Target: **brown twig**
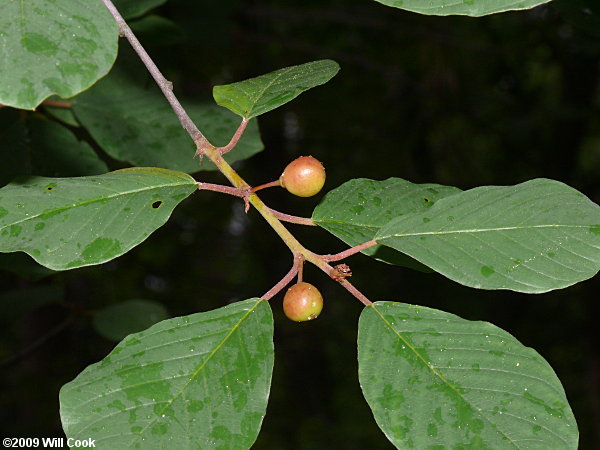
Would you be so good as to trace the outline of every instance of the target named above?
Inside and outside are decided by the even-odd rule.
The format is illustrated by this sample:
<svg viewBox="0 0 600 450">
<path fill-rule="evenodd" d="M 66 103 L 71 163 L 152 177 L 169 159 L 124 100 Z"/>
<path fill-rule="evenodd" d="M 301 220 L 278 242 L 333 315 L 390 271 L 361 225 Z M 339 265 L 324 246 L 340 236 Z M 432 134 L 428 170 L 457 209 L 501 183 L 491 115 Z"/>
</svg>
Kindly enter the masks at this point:
<svg viewBox="0 0 600 450">
<path fill-rule="evenodd" d="M 336 254 L 322 255 L 322 257 L 325 261 L 330 262 L 342 260 L 348 257 L 360 252 L 365 249 L 372 247 L 379 244 L 374 240 L 369 241 Z"/>
<path fill-rule="evenodd" d="M 226 146 L 217 148 L 218 151 L 223 155 L 233 149 L 237 144 L 244 132 L 250 119 L 244 117 L 241 122 L 238 128 L 234 134 L 230 141 Z"/>
<path fill-rule="evenodd" d="M 143 62 L 165 96 L 173 109 L 183 127 L 192 138 L 197 147 L 196 154 L 202 155 L 202 148 L 206 146 L 210 146 L 209 142 L 193 122 L 174 94 L 172 83 L 165 78 L 140 43 L 132 31 L 114 5 L 110 0 L 101 0 L 114 18 L 118 25 L 120 35 L 126 37 L 133 48 Z"/>
<path fill-rule="evenodd" d="M 293 265 L 289 272 L 274 286 L 266 293 L 260 298 L 267 300 L 269 300 L 287 286 L 298 272 L 300 267 L 303 266 L 304 258 L 302 254 L 294 255 L 294 260 Z"/>
</svg>

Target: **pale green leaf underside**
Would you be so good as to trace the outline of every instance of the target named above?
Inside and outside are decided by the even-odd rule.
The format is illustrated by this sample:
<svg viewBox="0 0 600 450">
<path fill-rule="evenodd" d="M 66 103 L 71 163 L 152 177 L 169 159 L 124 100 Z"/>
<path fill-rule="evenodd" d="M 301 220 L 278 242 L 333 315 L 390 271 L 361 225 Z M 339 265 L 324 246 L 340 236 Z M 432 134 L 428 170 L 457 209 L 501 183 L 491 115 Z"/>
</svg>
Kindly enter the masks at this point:
<svg viewBox="0 0 600 450">
<path fill-rule="evenodd" d="M 113 71 L 95 86 L 75 99 L 73 109 L 77 118 L 106 152 L 116 159 L 140 166 L 156 166 L 191 173 L 203 170 L 216 170 L 215 166 L 205 157 L 201 163 L 194 157 L 195 149 L 193 141 L 182 127 L 173 111 L 154 83 L 145 83 L 145 74 L 137 61 L 132 61 L 124 54 Z M 213 104 L 184 103 L 186 110 L 192 119 L 213 144 L 219 146 L 227 144 L 239 125 L 240 119 L 230 112 Z M 223 157 L 230 163 L 250 157 L 263 149 L 256 121 L 251 121 L 236 148 Z"/>
<path fill-rule="evenodd" d="M 227 85 L 215 86 L 213 90 L 213 96 L 217 104 L 225 107 L 242 117 L 251 118 L 272 110 L 292 100 L 305 91 L 309 89 L 325 83 L 339 72 L 339 65 L 333 60 L 320 60 L 278 70 L 264 75 Z"/>
<path fill-rule="evenodd" d="M 381 181 L 361 178 L 350 180 L 332 191 L 328 192 L 313 212 L 312 218 L 315 223 L 351 246 L 355 246 L 373 239 L 381 227 L 394 218 L 406 215 L 425 211 L 432 207 L 436 201 L 447 196 L 460 192 L 458 188 L 433 184 L 415 184 L 399 178 L 391 178 Z M 363 253 L 381 261 L 393 264 L 430 271 L 429 269 L 405 255 L 381 246 L 377 246 L 365 249 Z"/>
<path fill-rule="evenodd" d="M 62 0 L 58 2 L 51 0 L 29 0 L 25 1 L 3 0 L 0 4 L 0 103 L 24 109 L 32 109 L 54 93 L 66 99 L 86 89 L 109 71 L 117 55 L 118 27 L 107 9 L 100 1 Z"/>
<path fill-rule="evenodd" d="M 562 183 L 546 179 L 537 179 L 513 186 L 484 186 L 450 196 L 440 200 L 428 211 L 394 219 L 381 229 L 375 238 L 378 243 L 388 246 L 408 255 L 453 280 L 467 286 L 485 289 L 508 289 L 521 292 L 538 293 L 566 287 L 594 276 L 600 269 L 600 207 L 576 190 Z"/>
<path fill-rule="evenodd" d="M 248 449 L 255 441 L 266 410 L 273 365 L 273 320 L 271 310 L 266 301 L 254 298 L 211 311 L 163 321 L 142 332 L 128 336 L 104 360 L 88 367 L 71 382 L 62 387 L 60 394 L 60 413 L 66 436 L 78 439 L 95 438 L 97 448 L 116 449 L 136 448 L 151 449 Z"/>
<path fill-rule="evenodd" d="M 526 10 L 548 2 L 551 0 L 374 0 L 386 5 L 426 15 L 457 15 L 480 16 L 514 10 Z"/>
<path fill-rule="evenodd" d="M 577 425 L 559 380 L 549 364 L 534 350 L 524 346 L 507 332 L 487 322 L 469 321 L 442 311 L 394 302 L 377 302 L 363 310 L 359 322 L 358 345 L 359 378 L 362 390 L 379 426 L 396 447 L 422 449 L 433 448 L 522 449 L 576 449 L 578 440 Z"/>
<path fill-rule="evenodd" d="M 31 177 L 18 182 L 14 182 L 0 189 L 0 252 L 26 252 L 42 265 L 55 270 L 61 270 L 102 263 L 118 257 L 143 241 L 155 230 L 164 224 L 177 204 L 197 189 L 195 182 L 188 174 L 155 168 L 132 168 L 120 170 L 103 175 L 74 178 L 57 178 Z"/>
</svg>

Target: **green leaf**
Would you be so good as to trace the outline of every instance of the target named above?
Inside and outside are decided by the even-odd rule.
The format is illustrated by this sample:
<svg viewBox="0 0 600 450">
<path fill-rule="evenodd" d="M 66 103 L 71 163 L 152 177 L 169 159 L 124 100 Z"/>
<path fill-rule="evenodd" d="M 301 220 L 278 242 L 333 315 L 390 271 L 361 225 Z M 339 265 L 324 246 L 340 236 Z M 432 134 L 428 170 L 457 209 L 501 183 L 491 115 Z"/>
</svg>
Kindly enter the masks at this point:
<svg viewBox="0 0 600 450">
<path fill-rule="evenodd" d="M 113 2 L 116 7 L 121 15 L 126 19 L 131 19 L 142 15 L 148 11 L 152 9 L 165 3 L 167 0 L 113 0 Z"/>
<path fill-rule="evenodd" d="M 19 111 L 12 109 L 1 109 L 0 114 L 0 154 L 4 163 L 0 166 L 0 185 L 4 185 L 19 175 L 66 176 L 92 175 L 104 173 L 108 170 L 107 166 L 87 143 L 77 140 L 73 133 L 63 126 L 52 121 L 35 118 L 21 119 Z"/>
<path fill-rule="evenodd" d="M 447 0 L 374 0 L 385 5 L 427 15 L 441 15 L 439 16 L 455 15 L 481 16 L 508 11 L 529 9 L 548 2 L 551 0 Z"/>
<path fill-rule="evenodd" d="M 378 243 L 391 247 L 412 257 L 449 278 L 467 286 L 484 289 L 508 289 L 521 292 L 540 293 L 569 286 L 592 277 L 600 270 L 600 207 L 576 190 L 562 183 L 546 179 L 537 179 L 513 186 L 484 186 L 450 196 L 440 200 L 427 211 L 398 218 L 391 221 L 380 230 L 375 238 Z"/>
<path fill-rule="evenodd" d="M 107 339 L 118 342 L 130 334 L 141 331 L 162 320 L 166 319 L 168 315 L 166 308 L 160 303 L 152 301 L 139 299 L 132 299 L 108 306 L 100 311 L 94 316 L 93 325 L 97 332 Z"/>
<path fill-rule="evenodd" d="M 71 108 L 58 107 L 54 106 L 49 106 L 44 103 L 43 108 L 45 113 L 50 116 L 64 123 L 73 127 L 79 127 L 80 125 L 76 119 L 73 113 Z M 59 100 L 58 96 L 54 98 L 51 97 L 51 99 Z"/>
<path fill-rule="evenodd" d="M 339 72 L 339 65 L 333 60 L 320 60 L 278 70 L 267 74 L 232 84 L 217 86 L 213 87 L 213 96 L 217 104 L 225 107 L 237 114 L 248 119 L 270 111 L 292 100 L 305 91 L 309 89 L 325 83 Z"/>
<path fill-rule="evenodd" d="M 58 6 L 54 0 L 30 0 L 26 1 L 0 1 L 0 75 L 0 103 L 24 109 L 33 109 L 53 93 L 68 98 L 88 88 L 109 71 L 117 55 L 118 26 L 101 1 L 83 2 L 76 0 L 62 0 Z"/>
<path fill-rule="evenodd" d="M 393 302 L 377 302 L 363 310 L 359 322 L 358 345 L 359 378 L 362 390 L 379 426 L 397 448 L 435 449 L 452 448 L 500 449 L 507 448 L 530 448 L 576 449 L 578 441 L 577 425 L 559 380 L 549 364 L 534 350 L 524 346 L 507 332 L 487 322 L 469 321 L 439 310 Z"/>
<path fill-rule="evenodd" d="M 201 170 L 215 170 L 215 166 L 205 157 L 201 166 L 194 157 L 195 149 L 194 143 L 182 127 L 175 114 L 158 88 L 152 83 L 145 82 L 147 75 L 137 62 L 132 62 L 125 56 L 109 75 L 90 90 L 74 99 L 74 112 L 77 118 L 104 150 L 114 158 L 142 166 L 156 166 L 191 173 Z M 226 110 L 212 104 L 183 104 L 191 118 L 214 145 L 221 146 L 227 144 L 239 125 L 239 118 Z M 230 163 L 250 157 L 263 149 L 256 121 L 252 121 L 236 147 L 223 157 Z"/>
<path fill-rule="evenodd" d="M 399 178 L 391 178 L 381 181 L 360 178 L 351 180 L 326 194 L 314 211 L 312 217 L 314 222 L 352 247 L 373 239 L 381 227 L 388 223 L 393 218 L 426 211 L 439 199 L 461 192 L 458 188 L 433 184 L 414 184 Z M 411 258 L 382 246 L 376 246 L 364 250 L 363 253 L 384 262 L 430 272 L 430 269 Z"/>
<path fill-rule="evenodd" d="M 31 177 L 21 181 L 12 183 L 0 189 L 0 252 L 25 251 L 41 264 L 54 270 L 61 270 L 102 263 L 118 257 L 143 241 L 155 230 L 166 222 L 175 206 L 196 190 L 195 181 L 187 174 L 156 168 L 129 168 L 102 175 L 76 178 L 55 178 Z"/>
<path fill-rule="evenodd" d="M 97 448 L 192 449 L 248 449 L 255 441 L 266 411 L 273 365 L 273 320 L 271 310 L 266 301 L 254 298 L 211 311 L 163 321 L 143 332 L 128 336 L 101 362 L 88 367 L 71 382 L 62 387 L 60 394 L 60 412 L 66 436 L 77 439 L 95 438 Z"/>
</svg>

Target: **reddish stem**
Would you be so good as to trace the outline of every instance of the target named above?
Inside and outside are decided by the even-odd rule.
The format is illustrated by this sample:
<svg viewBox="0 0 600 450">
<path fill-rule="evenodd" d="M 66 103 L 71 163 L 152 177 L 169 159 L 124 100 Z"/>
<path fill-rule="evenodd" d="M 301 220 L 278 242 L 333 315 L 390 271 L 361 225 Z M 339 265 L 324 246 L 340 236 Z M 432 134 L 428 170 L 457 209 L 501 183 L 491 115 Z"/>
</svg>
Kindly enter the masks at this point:
<svg viewBox="0 0 600 450">
<path fill-rule="evenodd" d="M 253 193 L 259 190 L 266 188 L 275 187 L 279 187 L 281 186 L 280 181 L 279 179 L 274 181 L 257 186 L 252 188 L 252 191 Z"/>
<path fill-rule="evenodd" d="M 234 148 L 237 144 L 244 132 L 250 119 L 243 118 L 238 128 L 234 134 L 230 141 L 227 145 L 223 147 L 219 147 L 218 149 L 221 155 L 225 154 Z"/>
<path fill-rule="evenodd" d="M 374 240 L 372 240 L 359 245 L 333 255 L 322 255 L 323 260 L 329 262 L 338 261 L 346 258 L 360 252 L 365 249 L 372 247 L 379 244 Z"/>
<path fill-rule="evenodd" d="M 281 220 L 287 222 L 311 226 L 316 226 L 316 225 L 311 218 L 307 218 L 290 215 L 277 211 L 271 208 L 268 208 L 271 213 L 276 217 Z"/>
<path fill-rule="evenodd" d="M 299 256 L 299 262 L 298 273 L 297 282 L 299 283 L 303 281 L 303 275 L 304 261 L 304 257 L 301 253 Z"/>
<path fill-rule="evenodd" d="M 71 102 L 62 101 L 46 100 L 42 102 L 43 107 L 44 106 L 56 107 L 63 108 L 69 108 L 73 107 Z"/>
<path fill-rule="evenodd" d="M 344 279 L 340 281 L 340 284 L 346 289 L 354 296 L 358 299 L 366 306 L 368 306 L 372 304 L 372 302 L 363 294 L 347 280 Z"/>
<path fill-rule="evenodd" d="M 269 300 L 278 293 L 286 286 L 287 286 L 298 272 L 300 267 L 304 262 L 304 257 L 300 254 L 294 255 L 294 262 L 292 267 L 288 273 L 274 286 L 267 292 L 261 298 L 268 301 Z"/>
<path fill-rule="evenodd" d="M 217 184 L 198 182 L 196 182 L 199 190 L 205 190 L 223 193 L 239 197 L 244 198 L 248 196 L 248 192 L 243 189 L 232 187 Z"/>
</svg>

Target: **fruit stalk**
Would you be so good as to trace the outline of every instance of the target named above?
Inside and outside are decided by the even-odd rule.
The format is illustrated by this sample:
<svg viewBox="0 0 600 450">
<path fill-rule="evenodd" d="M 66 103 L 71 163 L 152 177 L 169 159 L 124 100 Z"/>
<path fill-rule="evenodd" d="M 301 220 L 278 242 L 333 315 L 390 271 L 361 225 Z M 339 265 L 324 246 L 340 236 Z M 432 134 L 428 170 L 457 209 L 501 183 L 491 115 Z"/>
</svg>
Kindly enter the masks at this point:
<svg viewBox="0 0 600 450">
<path fill-rule="evenodd" d="M 194 141 L 197 147 L 196 154 L 207 156 L 235 188 L 251 191 L 251 186 L 242 178 L 236 172 L 223 158 L 220 150 L 208 141 L 193 122 L 176 97 L 173 92 L 172 84 L 161 73 L 114 5 L 110 0 L 101 0 L 116 21 L 121 35 L 125 36 L 153 77 L 173 109 L 183 127 Z M 294 255 L 301 254 L 308 261 L 314 264 L 326 273 L 331 274 L 333 269 L 322 257 L 305 248 L 285 227 L 256 194 L 252 193 L 246 198 L 258 211 L 285 243 Z M 343 280 L 339 283 L 366 305 L 372 304 L 366 297 L 347 281 Z M 238 129 L 244 131 L 241 123 Z"/>
</svg>

